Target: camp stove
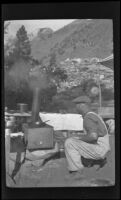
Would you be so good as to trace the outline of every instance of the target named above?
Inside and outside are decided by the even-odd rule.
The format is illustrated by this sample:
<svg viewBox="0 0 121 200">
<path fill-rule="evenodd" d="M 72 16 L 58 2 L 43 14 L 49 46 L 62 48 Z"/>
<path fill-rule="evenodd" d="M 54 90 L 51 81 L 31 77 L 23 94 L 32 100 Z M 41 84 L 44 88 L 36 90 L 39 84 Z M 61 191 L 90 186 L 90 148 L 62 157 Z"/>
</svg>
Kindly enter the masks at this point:
<svg viewBox="0 0 121 200">
<path fill-rule="evenodd" d="M 23 129 L 25 138 L 25 141 L 27 145 L 27 149 L 31 150 L 44 149 L 50 149 L 54 148 L 54 142 L 53 135 L 54 131 L 53 127 L 52 127 L 48 125 L 44 122 L 43 122 L 39 116 L 40 104 L 39 98 L 42 87 L 42 84 L 40 88 L 39 76 L 39 72 L 35 73 L 35 71 L 31 71 L 30 78 L 30 85 L 33 91 L 33 98 L 32 109 L 32 113 L 31 122 L 23 125 Z M 45 84 L 43 83 L 43 87 L 45 87 Z M 44 82 L 44 80 L 42 81 Z"/>
</svg>

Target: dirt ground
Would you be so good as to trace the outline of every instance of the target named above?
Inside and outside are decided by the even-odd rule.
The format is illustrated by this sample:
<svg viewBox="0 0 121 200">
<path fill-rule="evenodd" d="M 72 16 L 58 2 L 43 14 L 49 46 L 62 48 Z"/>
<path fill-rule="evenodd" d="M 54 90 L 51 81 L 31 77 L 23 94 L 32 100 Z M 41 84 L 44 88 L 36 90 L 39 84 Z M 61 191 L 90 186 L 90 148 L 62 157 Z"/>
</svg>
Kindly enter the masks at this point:
<svg viewBox="0 0 121 200">
<path fill-rule="evenodd" d="M 109 152 L 107 156 L 108 162 L 105 166 L 98 171 L 96 171 L 97 166 L 95 166 L 91 168 L 84 168 L 83 172 L 81 177 L 74 179 L 70 177 L 67 168 L 67 162 L 65 157 L 59 158 L 61 159 L 52 160 L 48 161 L 44 166 L 45 167 L 41 167 L 41 160 L 39 161 L 26 161 L 22 166 L 15 178 L 16 182 L 16 184 L 14 184 L 12 180 L 8 177 L 7 178 L 7 186 L 12 187 L 74 187 L 78 186 L 82 187 L 89 186 L 107 186 L 114 185 L 115 183 L 115 137 L 116 136 L 112 135 L 110 136 L 111 152 Z M 15 163 L 11 161 L 10 166 L 12 171 L 14 164 Z M 39 169 L 39 171 L 36 170 Z"/>
</svg>

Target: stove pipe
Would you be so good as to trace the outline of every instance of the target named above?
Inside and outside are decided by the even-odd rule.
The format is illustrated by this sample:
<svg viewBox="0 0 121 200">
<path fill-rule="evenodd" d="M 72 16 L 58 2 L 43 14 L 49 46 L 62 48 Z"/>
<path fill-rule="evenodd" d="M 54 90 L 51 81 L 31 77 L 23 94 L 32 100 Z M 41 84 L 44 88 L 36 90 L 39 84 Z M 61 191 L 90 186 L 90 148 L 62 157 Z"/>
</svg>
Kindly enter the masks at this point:
<svg viewBox="0 0 121 200">
<path fill-rule="evenodd" d="M 32 123 L 34 124 L 39 121 L 41 121 L 41 119 L 39 117 L 40 104 L 39 101 L 40 90 L 37 86 L 36 88 L 34 88 L 33 92 L 33 96 L 32 111 Z"/>
</svg>

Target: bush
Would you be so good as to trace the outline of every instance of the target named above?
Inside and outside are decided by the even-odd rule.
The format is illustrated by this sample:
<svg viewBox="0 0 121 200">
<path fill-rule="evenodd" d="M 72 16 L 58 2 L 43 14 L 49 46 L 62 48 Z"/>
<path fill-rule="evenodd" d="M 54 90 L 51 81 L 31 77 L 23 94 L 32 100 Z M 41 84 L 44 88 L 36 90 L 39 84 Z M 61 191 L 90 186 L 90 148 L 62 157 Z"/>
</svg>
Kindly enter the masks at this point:
<svg viewBox="0 0 121 200">
<path fill-rule="evenodd" d="M 114 99 L 114 94 L 112 90 L 113 89 L 109 89 L 106 88 L 102 89 L 102 96 L 103 100 L 110 100 Z"/>
</svg>

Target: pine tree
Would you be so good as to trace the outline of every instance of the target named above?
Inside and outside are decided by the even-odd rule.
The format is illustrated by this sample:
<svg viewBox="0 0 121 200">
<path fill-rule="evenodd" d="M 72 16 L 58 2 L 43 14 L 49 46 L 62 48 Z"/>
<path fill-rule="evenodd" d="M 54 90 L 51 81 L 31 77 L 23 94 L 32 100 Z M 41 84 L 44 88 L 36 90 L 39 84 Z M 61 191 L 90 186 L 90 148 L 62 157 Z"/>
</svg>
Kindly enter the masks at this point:
<svg viewBox="0 0 121 200">
<path fill-rule="evenodd" d="M 8 29 L 11 22 L 9 21 L 8 21 L 4 23 L 4 34 L 7 34 L 8 33 Z"/>
<path fill-rule="evenodd" d="M 61 81 L 65 81 L 67 79 L 67 75 L 65 70 L 60 68 L 59 64 L 57 60 L 56 53 L 52 53 L 50 57 L 50 60 L 49 65 L 47 69 L 47 72 L 51 78 L 55 80 L 57 83 L 58 85 L 60 82 Z"/>
<path fill-rule="evenodd" d="M 50 62 L 49 66 L 52 71 L 53 73 L 57 67 L 57 61 L 56 54 L 54 53 L 52 53 L 50 57 Z"/>
<path fill-rule="evenodd" d="M 23 24 L 21 27 L 17 32 L 16 37 L 17 37 L 16 48 L 15 50 L 18 55 L 19 56 L 23 58 L 30 58 L 31 51 L 31 47 L 29 39 L 27 35 L 27 32 Z"/>
</svg>

